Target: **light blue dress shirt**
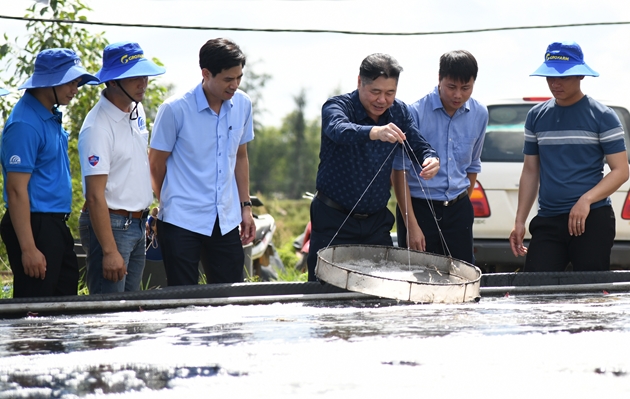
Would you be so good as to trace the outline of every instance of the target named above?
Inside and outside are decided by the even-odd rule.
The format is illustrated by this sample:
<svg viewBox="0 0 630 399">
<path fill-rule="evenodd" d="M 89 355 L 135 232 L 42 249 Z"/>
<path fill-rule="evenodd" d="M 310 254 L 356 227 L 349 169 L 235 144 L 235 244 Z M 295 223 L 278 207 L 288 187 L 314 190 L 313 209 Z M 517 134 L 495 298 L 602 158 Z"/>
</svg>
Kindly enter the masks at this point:
<svg viewBox="0 0 630 399">
<path fill-rule="evenodd" d="M 483 145 L 488 118 L 488 112 L 485 106 L 472 98 L 459 108 L 452 117 L 447 114 L 440 99 L 437 86 L 433 91 L 408 107 L 411 114 L 421 134 L 437 152 L 440 159 L 440 170 L 434 178 L 427 180 L 420 178 L 410 165 L 410 161 L 406 154 L 398 152 L 394 161 L 394 169 L 399 170 L 405 169 L 409 172 L 407 177 L 411 197 L 442 201 L 453 200 L 471 185 L 466 173 L 478 173 L 482 170 L 480 158 Z"/>
<path fill-rule="evenodd" d="M 217 216 L 219 217 L 221 234 L 226 234 L 238 226 L 242 220 L 239 195 L 235 175 L 236 156 L 239 146 L 254 139 L 251 99 L 243 92 L 238 90 L 231 100 L 224 101 L 218 115 L 209 106 L 200 84 L 182 96 L 169 99 L 160 106 L 155 122 L 150 147 L 154 149 L 172 153 L 167 159 L 167 168 L 160 198 L 160 211 L 159 218 L 163 221 L 200 234 L 211 236 Z"/>
</svg>

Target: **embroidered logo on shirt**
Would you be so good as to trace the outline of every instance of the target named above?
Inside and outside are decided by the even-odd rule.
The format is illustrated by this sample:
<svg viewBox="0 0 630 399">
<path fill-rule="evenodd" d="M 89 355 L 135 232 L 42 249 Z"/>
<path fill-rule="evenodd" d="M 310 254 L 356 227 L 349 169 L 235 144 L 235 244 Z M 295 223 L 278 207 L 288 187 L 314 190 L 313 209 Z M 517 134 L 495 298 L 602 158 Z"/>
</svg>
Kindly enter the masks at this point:
<svg viewBox="0 0 630 399">
<path fill-rule="evenodd" d="M 9 160 L 9 164 L 15 165 L 20 164 L 21 164 L 21 158 L 17 155 L 12 155 Z"/>
<path fill-rule="evenodd" d="M 144 118 L 143 117 L 139 117 L 138 120 L 138 126 L 141 132 L 142 131 L 146 129 L 146 122 Z"/>
<path fill-rule="evenodd" d="M 100 158 L 99 157 L 95 155 L 92 155 L 88 157 L 88 161 L 89 163 L 92 167 L 96 166 L 99 162 Z"/>
</svg>

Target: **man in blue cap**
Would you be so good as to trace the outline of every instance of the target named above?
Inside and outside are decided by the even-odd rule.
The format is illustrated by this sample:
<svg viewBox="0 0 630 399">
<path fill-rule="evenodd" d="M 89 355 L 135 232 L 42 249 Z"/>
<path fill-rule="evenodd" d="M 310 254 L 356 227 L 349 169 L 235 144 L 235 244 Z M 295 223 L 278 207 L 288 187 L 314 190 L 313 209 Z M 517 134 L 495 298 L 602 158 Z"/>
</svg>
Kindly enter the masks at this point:
<svg viewBox="0 0 630 399">
<path fill-rule="evenodd" d="M 581 48 L 576 42 L 555 42 L 548 46 L 544 62 L 531 76 L 545 76 L 553 98 L 532 108 L 527 116 L 525 126 L 524 162 L 519 186 L 518 205 L 514 228 L 510 235 L 510 245 L 515 256 L 526 256 L 525 271 L 564 271 L 570 261 L 574 271 L 595 271 L 608 270 L 610 266 L 610 254 L 615 235 L 615 218 L 609 195 L 616 191 L 629 177 L 623 127 L 614 111 L 582 93 L 580 84 L 585 76 L 600 76 L 585 63 Z M 532 237 L 528 249 L 523 244 L 526 218 L 538 194 L 539 211 L 529 226 Z M 612 170 L 603 177 L 604 158 Z"/>
<path fill-rule="evenodd" d="M 106 46 L 103 56 L 103 66 L 96 74 L 101 83 L 106 84 L 98 102 L 86 117 L 79 135 L 78 147 L 83 178 L 83 190 L 86 202 L 79 220 L 81 241 L 87 256 L 87 282 L 90 294 L 96 294 L 139 290 L 145 263 L 145 225 L 149 207 L 153 200 L 147 151 L 149 133 L 147 129 L 145 113 L 141 103 L 148 85 L 148 77 L 164 74 L 166 70 L 146 58 L 140 46 L 133 42 L 120 42 Z"/>
<path fill-rule="evenodd" d="M 73 238 L 66 222 L 71 209 L 72 189 L 68 149 L 68 134 L 61 125 L 62 115 L 57 106 L 68 105 L 83 84 L 98 79 L 82 68 L 80 59 L 72 50 L 61 48 L 42 50 L 36 57 L 33 75 L 18 89 L 26 89 L 25 93 L 12 110 L 3 130 L 0 157 L 4 179 L 4 199 L 8 207 L 0 224 L 0 233 L 5 244 L 14 278 L 14 297 L 33 297 L 71 295 L 77 295 L 79 273 Z"/>
</svg>

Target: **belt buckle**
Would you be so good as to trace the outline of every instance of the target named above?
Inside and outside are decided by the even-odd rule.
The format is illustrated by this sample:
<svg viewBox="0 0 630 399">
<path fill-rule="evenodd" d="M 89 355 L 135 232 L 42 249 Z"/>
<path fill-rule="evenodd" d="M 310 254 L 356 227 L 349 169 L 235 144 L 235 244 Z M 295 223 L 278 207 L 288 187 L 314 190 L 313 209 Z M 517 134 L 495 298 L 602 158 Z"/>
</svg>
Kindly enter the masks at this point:
<svg viewBox="0 0 630 399">
<path fill-rule="evenodd" d="M 447 200 L 445 201 L 443 201 L 443 206 L 448 207 L 450 205 L 451 201 Z"/>
<path fill-rule="evenodd" d="M 351 215 L 351 216 L 356 219 L 365 219 L 369 217 L 369 215 L 367 214 L 361 214 L 355 213 Z"/>
</svg>

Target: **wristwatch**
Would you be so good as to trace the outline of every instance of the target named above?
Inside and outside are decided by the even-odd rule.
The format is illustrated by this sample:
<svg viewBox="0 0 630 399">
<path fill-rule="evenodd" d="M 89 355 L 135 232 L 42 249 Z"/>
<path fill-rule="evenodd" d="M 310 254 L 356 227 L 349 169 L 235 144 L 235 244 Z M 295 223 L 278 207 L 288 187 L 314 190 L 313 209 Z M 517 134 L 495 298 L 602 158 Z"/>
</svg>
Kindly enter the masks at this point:
<svg viewBox="0 0 630 399">
<path fill-rule="evenodd" d="M 247 206 L 252 207 L 252 202 L 250 201 L 244 201 L 246 202 L 241 202 L 241 208 L 245 207 Z"/>
</svg>

